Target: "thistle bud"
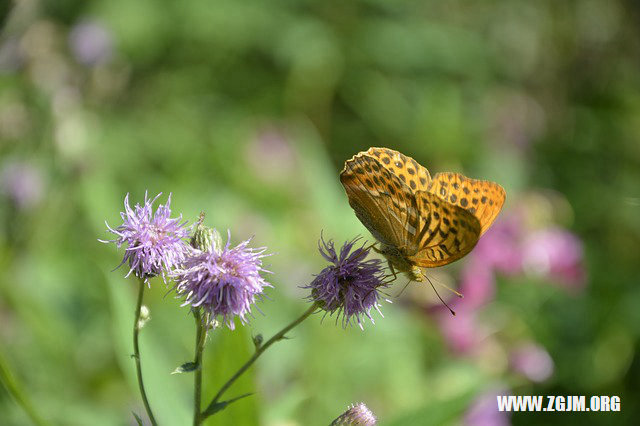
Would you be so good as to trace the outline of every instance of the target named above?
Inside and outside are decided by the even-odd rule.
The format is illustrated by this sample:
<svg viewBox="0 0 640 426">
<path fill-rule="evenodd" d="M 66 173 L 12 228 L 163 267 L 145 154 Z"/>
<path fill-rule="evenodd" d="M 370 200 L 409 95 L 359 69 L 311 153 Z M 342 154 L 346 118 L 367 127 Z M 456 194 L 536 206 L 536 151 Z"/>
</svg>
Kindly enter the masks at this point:
<svg viewBox="0 0 640 426">
<path fill-rule="evenodd" d="M 256 349 L 256 350 L 260 348 L 263 342 L 263 338 L 262 334 L 259 334 L 253 337 L 253 342 Z"/>
<path fill-rule="evenodd" d="M 374 426 L 377 424 L 377 420 L 374 415 L 364 403 L 360 403 L 356 404 L 352 404 L 345 412 L 332 422 L 330 426 Z"/>
<path fill-rule="evenodd" d="M 222 239 L 218 231 L 203 225 L 204 217 L 204 212 L 202 212 L 193 235 L 190 242 L 191 246 L 202 251 L 207 251 L 220 252 L 222 245 Z"/>
</svg>

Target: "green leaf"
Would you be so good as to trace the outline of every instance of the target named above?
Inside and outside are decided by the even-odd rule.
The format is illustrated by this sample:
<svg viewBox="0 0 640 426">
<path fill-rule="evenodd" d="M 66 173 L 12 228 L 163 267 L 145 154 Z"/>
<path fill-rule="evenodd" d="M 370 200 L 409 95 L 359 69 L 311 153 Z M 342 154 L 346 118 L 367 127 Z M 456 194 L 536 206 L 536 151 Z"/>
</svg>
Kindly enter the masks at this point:
<svg viewBox="0 0 640 426">
<path fill-rule="evenodd" d="M 138 425 L 140 426 L 144 426 L 144 424 L 142 420 L 138 414 L 134 412 L 131 413 L 134 415 L 134 416 Z"/>
<path fill-rule="evenodd" d="M 205 418 L 218 412 L 223 410 L 230 404 L 236 401 L 249 396 L 253 395 L 253 393 L 247 393 L 231 399 L 226 401 L 219 402 L 213 405 L 206 410 L 205 410 L 203 414 Z"/>
<path fill-rule="evenodd" d="M 203 407 L 207 407 L 213 397 L 224 383 L 253 355 L 254 348 L 249 330 L 245 327 L 238 327 L 234 330 L 230 330 L 225 327 L 216 329 L 210 341 L 206 343 L 202 365 L 203 389 Z M 258 409 L 259 403 L 258 398 L 247 398 L 232 407 L 222 407 L 227 409 L 218 408 L 216 415 L 207 418 L 206 426 L 237 424 L 246 425 L 259 425 Z M 228 391 L 231 396 L 255 391 L 255 372 L 260 366 L 262 360 L 260 359 L 236 381 Z M 230 401 L 226 401 L 227 406 Z"/>
</svg>

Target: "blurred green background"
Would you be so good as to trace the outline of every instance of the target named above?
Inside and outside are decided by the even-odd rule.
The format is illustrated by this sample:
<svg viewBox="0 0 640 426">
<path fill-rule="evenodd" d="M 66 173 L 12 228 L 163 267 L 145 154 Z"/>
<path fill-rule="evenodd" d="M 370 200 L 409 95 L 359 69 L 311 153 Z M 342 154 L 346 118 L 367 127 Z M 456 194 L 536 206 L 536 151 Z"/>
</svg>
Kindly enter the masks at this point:
<svg viewBox="0 0 640 426">
<path fill-rule="evenodd" d="M 248 326 L 216 331 L 206 345 L 205 401 L 251 353 L 251 334 L 270 335 L 306 309 L 304 285 L 326 265 L 315 249 L 321 232 L 340 243 L 359 234 L 371 238 L 349 207 L 337 175 L 346 159 L 370 146 L 386 146 L 412 156 L 432 171 L 455 171 L 501 183 L 509 196 L 499 219 L 470 256 L 431 275 L 462 290 L 467 297 L 456 305 L 457 318 L 447 316 L 429 288 L 414 283 L 397 299 L 405 280 L 398 280 L 374 325 L 343 329 L 331 318 L 312 317 L 268 351 L 227 396 L 256 391 L 207 423 L 213 425 L 326 425 L 352 402 L 364 401 L 384 425 L 473 424 L 631 424 L 640 417 L 640 287 L 638 283 L 640 224 L 640 9 L 634 1 L 413 1 L 280 1 L 22 0 L 0 3 L 0 357 L 10 376 L 49 425 L 134 425 L 132 411 L 143 414 L 130 353 L 136 281 L 124 279 L 125 267 L 114 271 L 124 252 L 96 240 L 110 238 L 103 221 L 117 227 L 124 196 L 141 203 L 145 192 L 173 194 L 172 210 L 193 223 L 204 209 L 208 225 L 230 231 L 235 244 L 254 235 L 254 246 L 268 246 L 271 288 Z M 145 298 L 153 317 L 142 332 L 142 360 L 150 401 L 162 425 L 190 424 L 192 376 L 168 374 L 193 357 L 194 321 L 157 278 Z M 524 395 L 619 395 L 622 401 L 619 413 L 496 413 L 495 394 Z M 31 424 L 5 387 L 0 387 L 0 425 Z"/>
</svg>

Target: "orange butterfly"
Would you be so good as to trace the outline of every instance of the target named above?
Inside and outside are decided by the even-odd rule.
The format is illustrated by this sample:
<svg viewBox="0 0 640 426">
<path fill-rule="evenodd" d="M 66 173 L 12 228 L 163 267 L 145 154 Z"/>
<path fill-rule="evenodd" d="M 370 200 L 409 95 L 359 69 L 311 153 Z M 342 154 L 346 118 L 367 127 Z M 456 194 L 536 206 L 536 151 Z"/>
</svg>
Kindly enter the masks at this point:
<svg viewBox="0 0 640 426">
<path fill-rule="evenodd" d="M 385 148 L 372 148 L 357 154 L 346 162 L 340 178 L 356 216 L 381 244 L 379 252 L 385 256 L 394 275 L 396 270 L 404 273 L 413 281 L 423 281 L 424 275 L 420 267 L 430 268 L 448 264 L 465 256 L 473 249 L 481 235 L 490 227 L 502 208 L 506 195 L 504 189 L 496 183 L 468 178 L 458 173 L 438 173 L 432 178 L 427 170 L 413 159 L 393 150 Z"/>
</svg>

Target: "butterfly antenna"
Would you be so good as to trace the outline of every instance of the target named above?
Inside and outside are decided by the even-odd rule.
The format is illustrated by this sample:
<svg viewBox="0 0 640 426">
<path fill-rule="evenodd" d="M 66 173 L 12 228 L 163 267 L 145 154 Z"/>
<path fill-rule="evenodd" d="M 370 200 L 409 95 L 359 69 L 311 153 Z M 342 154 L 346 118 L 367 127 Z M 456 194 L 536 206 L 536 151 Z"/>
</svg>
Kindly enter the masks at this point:
<svg viewBox="0 0 640 426">
<path fill-rule="evenodd" d="M 404 287 L 402 289 L 395 297 L 398 298 L 405 290 L 409 284 L 410 284 L 411 280 L 408 280 Z"/>
<path fill-rule="evenodd" d="M 443 300 L 437 291 L 435 287 L 429 278 L 425 274 L 425 276 L 436 294 L 440 301 L 449 309 L 450 313 L 454 316 L 456 316 L 456 314 L 454 310 Z"/>
<path fill-rule="evenodd" d="M 462 298 L 464 297 L 463 294 L 449 287 L 434 277 L 433 279 L 436 283 L 437 284 L 455 294 L 457 297 Z M 431 282 L 430 277 L 428 277 L 423 271 L 421 275 Z"/>
</svg>

